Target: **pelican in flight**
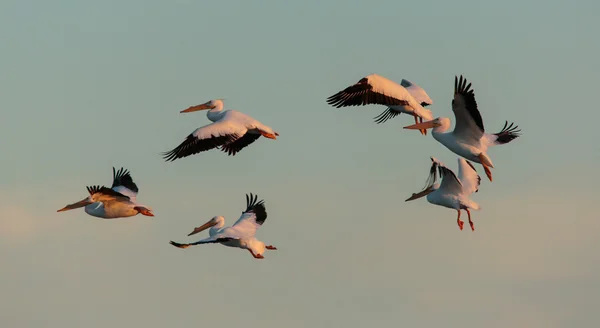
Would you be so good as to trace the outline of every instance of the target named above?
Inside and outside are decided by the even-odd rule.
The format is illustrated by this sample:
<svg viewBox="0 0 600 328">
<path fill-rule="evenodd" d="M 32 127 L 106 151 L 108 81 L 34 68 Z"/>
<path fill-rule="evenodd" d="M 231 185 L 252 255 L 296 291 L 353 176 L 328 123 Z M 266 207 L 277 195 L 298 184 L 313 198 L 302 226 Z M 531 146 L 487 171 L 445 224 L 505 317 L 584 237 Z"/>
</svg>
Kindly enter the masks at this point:
<svg viewBox="0 0 600 328">
<path fill-rule="evenodd" d="M 193 106 L 181 111 L 181 113 L 188 113 L 196 111 L 209 109 L 207 116 L 213 123 L 200 127 L 190 134 L 179 146 L 168 152 L 163 153 L 163 158 L 167 161 L 172 161 L 215 148 L 219 148 L 228 154 L 233 156 L 262 136 L 273 139 L 280 135 L 270 127 L 265 125 L 251 117 L 243 113 L 233 110 L 229 110 L 223 111 L 224 105 L 221 99 L 212 100 L 200 105 Z"/>
<path fill-rule="evenodd" d="M 129 171 L 122 168 L 117 172 L 113 166 L 113 183 L 110 189 L 104 186 L 88 186 L 87 189 L 90 195 L 86 198 L 73 204 L 68 205 L 56 212 L 60 212 L 74 209 L 84 207 L 85 212 L 91 216 L 108 219 L 128 217 L 134 216 L 140 214 L 147 216 L 154 216 L 151 208 L 136 202 L 136 198 L 138 191 L 138 186 L 134 183 Z"/>
<path fill-rule="evenodd" d="M 423 108 L 433 103 L 431 99 L 424 90 L 416 84 L 404 79 L 399 84 L 384 77 L 376 74 L 371 74 L 359 80 L 356 84 L 352 85 L 328 98 L 327 103 L 335 107 L 361 106 L 371 104 L 385 105 L 389 107 L 382 113 L 374 118 L 377 124 L 382 123 L 402 113 L 411 114 L 415 119 L 415 123 L 431 120 L 433 117 L 430 110 Z M 421 129 L 422 134 L 426 135 L 426 129 Z"/>
<path fill-rule="evenodd" d="M 481 180 L 475 169 L 471 163 L 462 158 L 458 158 L 458 178 L 454 173 L 442 163 L 433 157 L 431 157 L 432 164 L 426 186 L 424 190 L 412 196 L 405 201 L 414 200 L 426 196 L 429 203 L 457 210 L 458 214 L 457 223 L 460 229 L 463 229 L 464 222 L 460 220 L 462 209 L 467 212 L 469 221 L 472 231 L 475 230 L 473 221 L 471 219 L 470 209 L 479 210 L 480 206 L 470 198 L 471 194 L 478 191 Z M 441 184 L 436 183 L 436 171 L 440 172 Z"/>
<path fill-rule="evenodd" d="M 235 222 L 233 226 L 224 228 L 225 220 L 224 216 L 216 216 L 201 226 L 194 229 L 188 236 L 190 236 L 209 228 L 209 237 L 196 242 L 184 244 L 170 241 L 171 245 L 181 248 L 186 248 L 190 246 L 211 243 L 219 243 L 226 246 L 247 249 L 255 259 L 263 259 L 265 250 L 276 250 L 277 248 L 271 245 L 266 245 L 261 241 L 255 238 L 256 230 L 263 224 L 267 217 L 266 209 L 264 204 L 264 200 L 257 202 L 258 197 L 248 193 L 246 196 L 247 205 L 246 209 L 241 215 L 239 219 Z"/>
<path fill-rule="evenodd" d="M 475 98 L 474 92 L 471 88 L 471 83 L 467 84 L 467 80 L 461 76 L 459 80 L 455 75 L 455 80 L 454 97 L 452 101 L 452 109 L 455 115 L 456 125 L 453 131 L 447 132 L 451 124 L 449 118 L 441 117 L 424 122 L 404 127 L 406 129 L 426 129 L 433 128 L 432 135 L 436 140 L 453 152 L 471 161 L 482 164 L 488 179 L 492 182 L 492 174 L 490 168 L 494 168 L 491 158 L 487 154 L 487 149 L 491 146 L 505 144 L 520 136 L 518 126 L 513 123 L 509 125 L 507 120 L 501 132 L 493 134 L 486 133 L 480 112 L 479 112 Z"/>
</svg>

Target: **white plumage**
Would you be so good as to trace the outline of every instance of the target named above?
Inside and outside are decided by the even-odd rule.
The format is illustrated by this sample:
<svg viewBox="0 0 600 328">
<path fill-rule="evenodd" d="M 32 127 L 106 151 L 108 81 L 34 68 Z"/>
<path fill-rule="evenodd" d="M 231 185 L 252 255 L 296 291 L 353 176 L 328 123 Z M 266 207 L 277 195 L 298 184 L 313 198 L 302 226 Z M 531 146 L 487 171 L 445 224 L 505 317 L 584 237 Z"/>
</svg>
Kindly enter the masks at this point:
<svg viewBox="0 0 600 328">
<path fill-rule="evenodd" d="M 453 131 L 447 132 L 450 128 L 450 119 L 443 117 L 404 127 L 407 129 L 417 129 L 421 130 L 426 129 L 433 128 L 432 135 L 435 139 L 456 154 L 474 162 L 482 164 L 486 174 L 490 181 L 492 181 L 492 176 L 490 168 L 494 167 L 490 157 L 487 155 L 487 149 L 491 146 L 505 144 L 520 136 L 517 125 L 505 123 L 504 127 L 500 132 L 493 134 L 486 133 L 484 127 L 482 117 L 477 107 L 474 92 L 471 88 L 471 83 L 467 84 L 467 80 L 461 76 L 460 80 L 455 76 L 455 82 L 454 97 L 452 103 L 452 107 L 455 117 L 455 127 Z"/>
<path fill-rule="evenodd" d="M 258 197 L 251 194 L 246 195 L 247 205 L 246 209 L 235 223 L 230 227 L 224 227 L 225 223 L 225 219 L 222 215 L 214 217 L 206 223 L 201 226 L 194 229 L 188 236 L 198 233 L 209 228 L 209 237 L 193 243 L 180 243 L 172 241 L 170 243 L 174 246 L 181 248 L 186 248 L 190 246 L 211 243 L 219 243 L 226 246 L 246 249 L 251 253 L 254 258 L 261 259 L 265 257 L 263 255 L 266 249 L 273 250 L 278 249 L 271 245 L 266 245 L 261 241 L 255 238 L 257 229 L 263 224 L 267 217 L 267 214 L 263 199 L 257 203 Z"/>
<path fill-rule="evenodd" d="M 337 93 L 331 96 L 327 99 L 327 103 L 337 108 L 351 106 L 363 106 L 369 104 L 385 105 L 389 107 L 382 113 L 374 118 L 376 123 L 382 123 L 402 113 L 411 114 L 415 119 L 415 123 L 418 123 L 417 117 L 420 121 L 433 119 L 431 111 L 423 107 L 433 104 L 432 101 L 423 88 L 405 79 L 399 84 L 384 77 L 376 74 L 372 74 L 363 78 L 356 83 Z M 426 130 L 423 130 L 424 135 Z"/>
<path fill-rule="evenodd" d="M 429 203 L 457 210 L 458 212 L 457 224 L 462 231 L 464 222 L 460 220 L 460 211 L 465 210 L 468 215 L 471 228 L 474 232 L 474 225 L 471 219 L 470 209 L 479 210 L 481 206 L 470 198 L 471 194 L 478 191 L 481 179 L 474 168 L 471 163 L 462 158 L 458 158 L 458 178 L 454 173 L 442 163 L 433 157 L 431 157 L 432 164 L 427 184 L 424 190 L 420 193 L 414 194 L 405 201 L 414 200 L 425 196 Z M 436 174 L 438 171 L 441 178 L 441 183 L 436 183 Z"/>
<path fill-rule="evenodd" d="M 178 146 L 172 150 L 163 154 L 165 160 L 172 161 L 215 148 L 218 148 L 232 156 L 255 141 L 262 136 L 273 139 L 280 135 L 270 127 L 247 115 L 238 111 L 232 110 L 223 111 L 224 105 L 222 100 L 216 99 L 200 105 L 190 107 L 180 113 L 187 113 L 201 110 L 210 109 L 207 114 L 207 118 L 214 123 L 200 127 L 193 132 Z"/>
</svg>

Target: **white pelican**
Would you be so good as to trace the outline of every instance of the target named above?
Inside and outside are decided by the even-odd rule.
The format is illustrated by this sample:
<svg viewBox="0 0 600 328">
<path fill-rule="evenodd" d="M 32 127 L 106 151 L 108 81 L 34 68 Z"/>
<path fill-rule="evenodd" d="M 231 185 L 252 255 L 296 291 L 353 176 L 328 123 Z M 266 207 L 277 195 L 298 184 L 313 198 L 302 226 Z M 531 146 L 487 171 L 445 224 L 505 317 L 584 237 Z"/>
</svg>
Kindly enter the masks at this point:
<svg viewBox="0 0 600 328">
<path fill-rule="evenodd" d="M 457 210 L 458 213 L 457 224 L 462 231 L 464 222 L 460 220 L 461 213 L 460 210 L 464 210 L 467 212 L 470 226 L 473 231 L 475 230 L 473 221 L 471 219 L 471 214 L 469 209 L 479 210 L 480 206 L 469 198 L 471 194 L 478 191 L 481 179 L 471 163 L 462 158 L 458 158 L 458 179 L 453 171 L 448 168 L 442 163 L 431 156 L 432 164 L 427 184 L 424 190 L 412 196 L 405 201 L 415 200 L 426 195 L 428 202 L 438 205 Z M 436 169 L 439 170 L 439 174 L 441 178 L 441 184 L 436 184 Z"/>
<path fill-rule="evenodd" d="M 263 259 L 265 250 L 276 250 L 277 248 L 271 245 L 266 245 L 261 241 L 255 238 L 256 230 L 263 224 L 267 217 L 266 209 L 264 204 L 264 200 L 257 202 L 258 197 L 248 193 L 246 196 L 247 203 L 247 207 L 233 226 L 224 228 L 225 220 L 224 216 L 216 216 L 201 226 L 194 229 L 188 236 L 198 233 L 210 227 L 209 233 L 209 237 L 196 242 L 184 244 L 170 241 L 170 244 L 180 248 L 186 248 L 190 246 L 211 243 L 219 243 L 226 246 L 247 249 L 255 259 Z"/>
<path fill-rule="evenodd" d="M 361 79 L 355 84 L 331 96 L 327 99 L 327 103 L 337 108 L 351 106 L 361 106 L 369 104 L 376 104 L 389 106 L 384 112 L 374 118 L 376 123 L 382 123 L 402 113 L 406 113 L 414 116 L 416 124 L 418 123 L 417 118 L 419 118 L 420 122 L 431 120 L 433 117 L 430 110 L 423 108 L 433 103 L 425 91 L 419 86 L 407 80 L 403 79 L 400 85 L 382 76 L 375 74 L 371 74 Z M 423 129 L 421 132 L 425 135 L 427 130 Z"/>
<path fill-rule="evenodd" d="M 134 216 L 140 214 L 147 216 L 154 216 L 151 208 L 136 202 L 136 198 L 138 191 L 138 187 L 133 181 L 129 171 L 122 168 L 117 172 L 113 166 L 113 183 L 110 189 L 104 186 L 95 186 L 87 187 L 90 196 L 76 203 L 68 205 L 56 212 L 60 212 L 79 208 L 85 206 L 85 212 L 92 216 L 109 219 L 128 217 Z"/>
<path fill-rule="evenodd" d="M 488 147 L 496 145 L 505 144 L 520 136 L 518 128 L 513 122 L 509 126 L 506 120 L 504 127 L 500 132 L 493 134 L 485 133 L 483 122 L 476 103 L 474 92 L 471 88 L 471 83 L 467 84 L 467 80 L 461 76 L 459 81 L 455 75 L 455 82 L 454 97 L 452 101 L 452 109 L 454 113 L 456 121 L 456 125 L 453 131 L 446 132 L 450 127 L 451 123 L 449 118 L 441 117 L 428 121 L 404 127 L 406 129 L 426 129 L 433 128 L 432 135 L 436 140 L 455 153 L 471 161 L 482 164 L 486 174 L 490 181 L 492 181 L 492 176 L 490 168 L 494 167 L 492 162 L 487 153 Z"/>
<path fill-rule="evenodd" d="M 202 110 L 210 109 L 207 113 L 208 118 L 212 123 L 199 128 L 193 132 L 178 146 L 172 150 L 163 154 L 166 161 L 172 161 L 215 148 L 219 148 L 230 155 L 234 155 L 238 152 L 258 139 L 261 135 L 267 138 L 274 139 L 280 135 L 270 127 L 265 125 L 249 116 L 235 110 L 229 110 L 223 111 L 224 104 L 220 98 L 216 100 L 212 100 L 200 105 L 193 106 L 181 111 L 181 113 L 187 113 Z"/>
</svg>

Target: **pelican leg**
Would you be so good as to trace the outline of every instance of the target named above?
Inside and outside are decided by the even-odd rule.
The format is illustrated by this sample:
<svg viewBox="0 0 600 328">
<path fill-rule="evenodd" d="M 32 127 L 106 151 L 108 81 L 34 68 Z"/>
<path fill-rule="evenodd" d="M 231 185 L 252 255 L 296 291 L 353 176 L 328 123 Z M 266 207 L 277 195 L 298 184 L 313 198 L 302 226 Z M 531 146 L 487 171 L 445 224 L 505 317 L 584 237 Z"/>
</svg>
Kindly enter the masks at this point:
<svg viewBox="0 0 600 328">
<path fill-rule="evenodd" d="M 464 230 L 463 229 L 464 222 L 460 220 L 461 214 L 460 210 L 457 210 L 458 214 L 457 221 L 458 227 L 459 225 L 460 230 Z"/>
<path fill-rule="evenodd" d="M 259 259 L 264 259 L 264 256 L 263 255 L 259 255 L 255 254 L 254 253 L 252 250 L 248 249 L 248 250 L 252 255 L 254 258 Z"/>
<path fill-rule="evenodd" d="M 468 215 L 469 224 L 470 224 L 472 231 L 475 231 L 474 224 L 472 220 L 471 219 L 471 214 L 469 209 L 467 208 L 465 209 Z"/>
<path fill-rule="evenodd" d="M 267 245 L 266 247 L 265 245 L 266 249 L 273 250 L 277 250 L 277 249 L 276 247 L 271 245 Z"/>
<path fill-rule="evenodd" d="M 418 124 L 420 119 L 421 124 L 422 122 L 422 118 L 419 117 L 415 114 L 413 114 L 415 120 L 415 124 Z M 420 131 L 422 135 L 426 135 L 427 134 L 426 129 L 420 129 L 422 130 L 418 130 Z"/>
<path fill-rule="evenodd" d="M 488 165 L 485 164 L 486 161 L 485 158 L 484 159 L 481 153 L 479 156 L 478 156 L 486 174 L 491 183 L 492 181 L 492 174 L 490 169 Z"/>
<path fill-rule="evenodd" d="M 425 130 L 422 130 L 423 135 L 427 135 L 427 129 L 423 129 Z M 423 118 L 421 117 L 419 117 L 419 123 L 423 123 Z"/>
</svg>

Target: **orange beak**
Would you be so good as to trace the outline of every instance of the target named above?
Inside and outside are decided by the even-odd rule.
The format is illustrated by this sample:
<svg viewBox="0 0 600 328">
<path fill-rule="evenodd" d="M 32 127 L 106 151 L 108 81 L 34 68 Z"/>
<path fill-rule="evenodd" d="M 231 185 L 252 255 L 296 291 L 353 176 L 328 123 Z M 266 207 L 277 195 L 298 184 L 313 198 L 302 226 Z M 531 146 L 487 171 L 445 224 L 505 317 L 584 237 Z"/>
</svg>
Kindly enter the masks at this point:
<svg viewBox="0 0 600 328">
<path fill-rule="evenodd" d="M 434 120 L 431 121 L 428 121 L 411 125 L 403 127 L 405 128 L 403 129 L 424 130 L 437 127 L 441 125 Z"/>
<path fill-rule="evenodd" d="M 206 229 L 215 225 L 217 223 L 212 220 L 209 221 L 201 226 L 196 228 L 190 233 L 187 235 L 189 236 L 193 235 L 202 231 Z"/>
<path fill-rule="evenodd" d="M 429 194 L 435 190 L 431 187 L 430 187 L 425 190 L 421 192 L 415 194 L 414 192 L 413 195 L 404 201 L 411 201 L 420 198 Z"/>
<path fill-rule="evenodd" d="M 66 206 L 63 208 L 56 211 L 59 212 L 60 212 L 74 209 L 83 207 L 93 203 L 87 198 L 83 200 Z"/>
<path fill-rule="evenodd" d="M 214 107 L 216 106 L 211 106 L 209 102 L 203 104 L 190 107 L 187 109 L 180 111 L 180 113 L 186 113 L 203 110 L 216 108 Z"/>
</svg>

